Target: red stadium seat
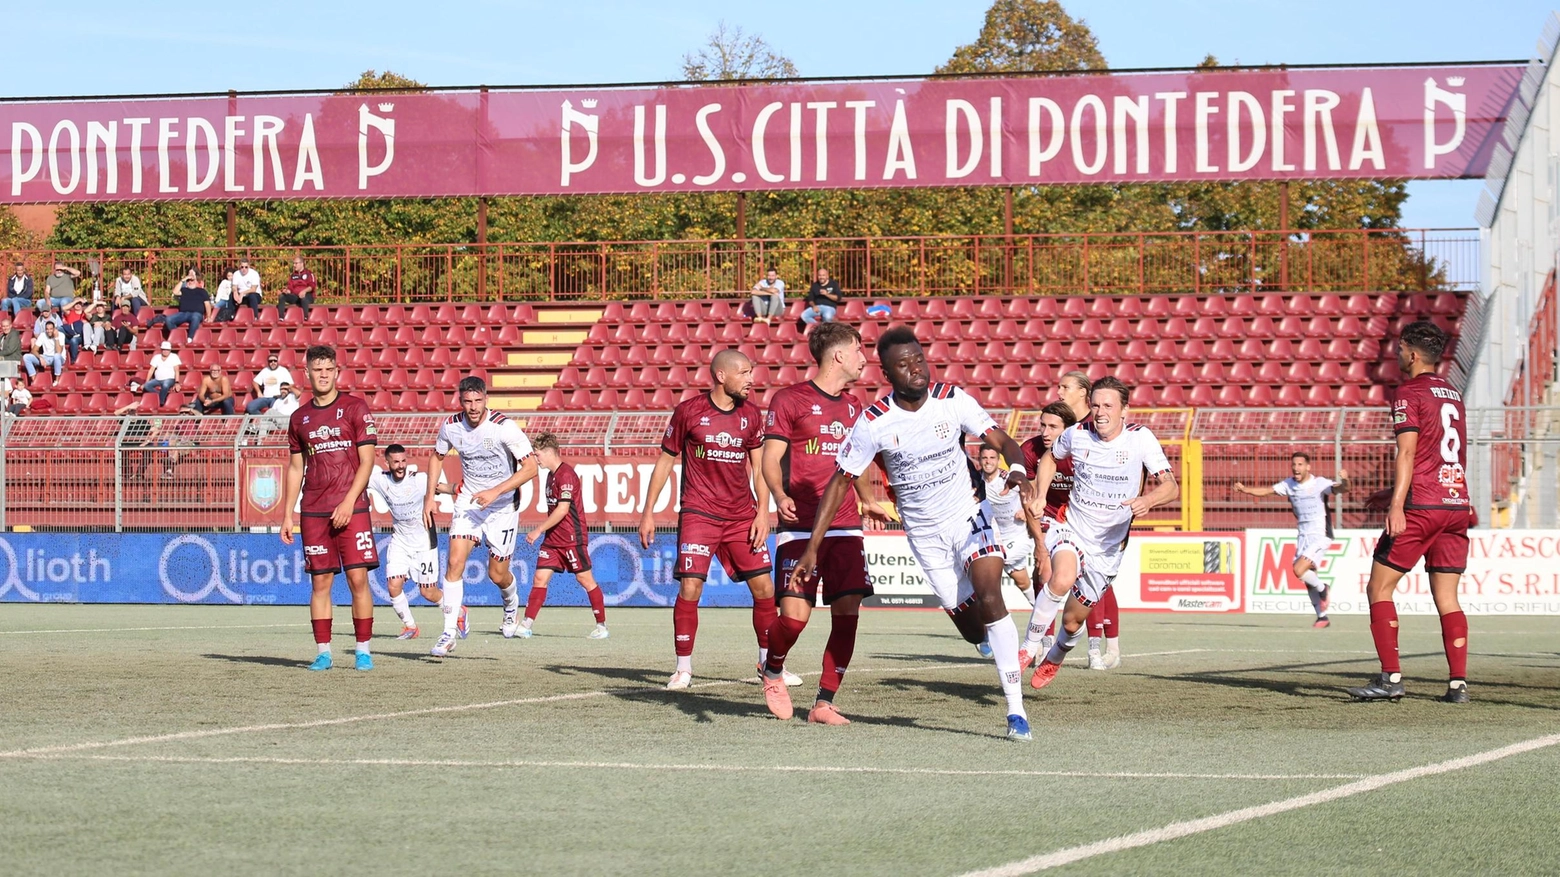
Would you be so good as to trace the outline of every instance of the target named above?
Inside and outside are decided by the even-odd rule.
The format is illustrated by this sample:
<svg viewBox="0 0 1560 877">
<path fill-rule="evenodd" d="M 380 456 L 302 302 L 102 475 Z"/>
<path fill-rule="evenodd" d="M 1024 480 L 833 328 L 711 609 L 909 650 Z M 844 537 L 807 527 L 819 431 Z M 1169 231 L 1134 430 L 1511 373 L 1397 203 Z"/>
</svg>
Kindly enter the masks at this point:
<svg viewBox="0 0 1560 877">
<path fill-rule="evenodd" d="M 1171 369 L 1170 375 L 1167 380 L 1173 382 L 1190 384 L 1195 382 L 1197 368 L 1192 361 L 1184 359 L 1174 363 Z"/>
<path fill-rule="evenodd" d="M 1383 407 L 1387 405 L 1387 401 L 1386 388 L 1379 384 L 1369 386 L 1364 399 L 1363 404 L 1369 407 Z"/>
<path fill-rule="evenodd" d="M 997 322 L 991 331 L 990 336 L 993 340 L 1006 341 L 1016 340 L 1019 336 L 1019 329 L 1016 321 L 1009 319 L 1004 319 Z"/>
<path fill-rule="evenodd" d="M 1307 318 L 1317 314 L 1317 307 L 1310 295 L 1301 293 L 1293 295 L 1286 302 L 1286 314 Z"/>
<path fill-rule="evenodd" d="M 1236 358 L 1243 361 L 1252 362 L 1263 360 L 1267 357 L 1268 351 L 1267 345 L 1256 337 L 1248 337 L 1241 345 L 1236 354 Z"/>
<path fill-rule="evenodd" d="M 1098 340 L 1104 337 L 1104 329 L 1100 321 L 1095 318 L 1086 318 L 1079 323 L 1073 337 L 1091 341 Z"/>
<path fill-rule="evenodd" d="M 1257 295 L 1257 309 L 1259 314 L 1277 318 L 1284 316 L 1287 312 L 1287 303 L 1283 296 L 1274 294 Z"/>
<path fill-rule="evenodd" d="M 1394 293 L 1380 293 L 1372 300 L 1372 314 L 1379 316 L 1389 316 L 1399 312 L 1399 297 Z"/>
<path fill-rule="evenodd" d="M 1184 318 L 1178 316 L 1170 319 L 1163 324 L 1162 330 L 1162 337 L 1171 340 L 1177 340 L 1191 337 L 1190 326 Z"/>
<path fill-rule="evenodd" d="M 540 410 L 555 411 L 563 410 L 565 406 L 565 396 L 560 390 L 554 389 L 549 389 L 544 393 L 542 401 L 540 405 Z"/>
<path fill-rule="evenodd" d="M 624 364 L 631 366 L 643 366 L 649 363 L 650 351 L 642 345 L 636 344 L 629 347 L 624 350 L 623 359 Z"/>
<path fill-rule="evenodd" d="M 1160 321 L 1149 316 L 1140 320 L 1133 326 L 1132 338 L 1148 341 L 1156 340 L 1162 336 L 1163 328 Z"/>
<path fill-rule="evenodd" d="M 960 297 L 953 300 L 950 310 L 951 315 L 957 320 L 968 321 L 975 317 L 978 309 L 976 302 L 969 298 Z"/>
<path fill-rule="evenodd" d="M 1145 307 L 1143 299 L 1135 296 L 1124 296 L 1116 302 L 1113 311 L 1115 315 L 1132 319 L 1138 318 L 1143 315 Z"/>
<path fill-rule="evenodd" d="M 975 341 L 971 340 L 966 340 L 959 343 L 953 353 L 953 361 L 966 364 L 970 364 L 980 361 L 980 350 Z"/>
<path fill-rule="evenodd" d="M 1096 296 L 1088 303 L 1087 315 L 1105 320 L 1115 315 L 1115 300 L 1108 296 Z"/>
<path fill-rule="evenodd" d="M 1279 338 L 1274 340 L 1270 343 L 1268 357 L 1283 362 L 1289 362 L 1296 358 L 1292 343 L 1286 338 Z"/>
<path fill-rule="evenodd" d="M 1285 385 L 1280 387 L 1276 399 L 1278 407 L 1298 407 L 1304 404 L 1304 394 L 1300 387 L 1293 385 Z"/>
<path fill-rule="evenodd" d="M 1174 316 L 1192 320 L 1204 315 L 1203 303 L 1198 297 L 1189 295 L 1175 296 L 1173 311 Z"/>
<path fill-rule="evenodd" d="M 1066 348 L 1065 360 L 1076 362 L 1086 362 L 1095 358 L 1093 345 L 1083 340 L 1075 340 Z"/>
<path fill-rule="evenodd" d="M 1277 329 L 1278 336 L 1285 338 L 1293 339 L 1300 338 L 1304 333 L 1304 326 L 1300 318 L 1292 315 L 1280 319 Z"/>
<path fill-rule="evenodd" d="M 1094 352 L 1094 358 L 1108 362 L 1124 359 L 1122 352 L 1118 341 L 1108 339 L 1098 343 L 1095 347 Z"/>
<path fill-rule="evenodd" d="M 1208 346 L 1201 339 L 1192 339 L 1185 342 L 1181 347 L 1181 353 L 1180 357 L 1173 356 L 1168 359 L 1184 358 L 1195 362 L 1210 358 L 1224 360 L 1233 357 L 1233 346 L 1226 338 L 1215 341 L 1210 352 Z"/>
<path fill-rule="evenodd" d="M 1259 384 L 1252 387 L 1245 395 L 1244 404 L 1250 407 L 1270 407 L 1274 401 L 1274 396 L 1271 388 L 1264 384 Z M 1223 395 L 1221 391 L 1221 400 Z"/>
<path fill-rule="evenodd" d="M 1196 383 L 1215 385 L 1225 383 L 1227 379 L 1222 364 L 1217 361 L 1210 361 L 1203 364 L 1196 377 Z M 1178 381 L 1182 383 L 1190 383 L 1185 381 Z"/>
<path fill-rule="evenodd" d="M 1090 381 L 1097 382 L 1105 377 L 1109 371 L 1108 367 L 1104 362 L 1096 361 L 1089 364 L 1085 370 Z"/>
<path fill-rule="evenodd" d="M 1008 387 L 996 386 L 986 390 L 984 405 L 988 410 L 1009 409 L 1013 407 L 1013 400 Z M 978 384 L 975 392 L 980 392 Z"/>
<path fill-rule="evenodd" d="M 1146 362 L 1151 358 L 1147 342 L 1141 339 L 1132 339 L 1127 345 L 1123 353 L 1124 358 L 1139 362 Z"/>
<path fill-rule="evenodd" d="M 1251 363 L 1243 361 L 1234 363 L 1229 369 L 1226 376 L 1227 383 L 1245 386 L 1256 382 L 1255 370 Z"/>
<path fill-rule="evenodd" d="M 995 377 L 995 382 L 1006 386 L 1015 387 L 1025 383 L 1025 367 L 1018 362 L 1009 362 L 1001 365 Z M 865 374 L 862 381 L 866 381 Z"/>
<path fill-rule="evenodd" d="M 1191 326 L 1189 333 L 1190 337 L 1207 340 L 1218 336 L 1218 324 L 1212 317 L 1199 317 Z"/>
<path fill-rule="evenodd" d="M 1089 302 L 1086 297 L 1078 295 L 1064 296 L 1060 313 L 1064 316 L 1074 318 L 1082 318 L 1087 316 Z"/>
<path fill-rule="evenodd" d="M 1164 318 L 1170 316 L 1173 311 L 1172 297 L 1167 295 L 1156 295 L 1149 297 L 1143 311 L 1143 316 L 1157 318 Z"/>
<path fill-rule="evenodd" d="M 1171 384 L 1163 387 L 1154 403 L 1151 403 L 1161 407 L 1184 407 L 1187 403 L 1185 393 L 1180 385 Z"/>
<path fill-rule="evenodd" d="M 1306 391 L 1304 403 L 1307 407 L 1320 408 L 1329 408 L 1338 406 L 1339 394 L 1329 385 L 1314 385 Z"/>
<path fill-rule="evenodd" d="M 1324 351 L 1319 340 L 1315 338 L 1305 338 L 1300 341 L 1296 354 L 1299 359 L 1314 361 L 1324 358 Z"/>
<path fill-rule="evenodd" d="M 1119 380 L 1129 385 L 1135 384 L 1139 379 L 1136 365 L 1131 362 L 1118 362 L 1115 366 L 1111 373 Z"/>
<path fill-rule="evenodd" d="M 1053 320 L 1061 314 L 1061 306 L 1055 296 L 1044 296 L 1033 301 L 1031 318 L 1049 320 Z"/>
<path fill-rule="evenodd" d="M 674 408 L 679 400 L 672 388 L 663 387 L 655 390 L 648 404 L 649 408 L 656 410 L 668 410 Z"/>
<path fill-rule="evenodd" d="M 1026 385 L 1020 388 L 1013 398 L 1014 407 L 1021 409 L 1037 409 L 1043 407 L 1046 402 L 1035 387 Z"/>
<path fill-rule="evenodd" d="M 933 321 L 940 322 L 949 319 L 951 312 L 947 302 L 940 298 L 933 298 L 925 303 L 921 310 L 920 322 Z"/>
<path fill-rule="evenodd" d="M 1149 361 L 1141 371 L 1139 379 L 1144 382 L 1159 385 L 1166 384 L 1169 380 L 1168 371 L 1163 363 L 1159 361 Z"/>
<path fill-rule="evenodd" d="M 1060 341 L 1052 340 L 1043 343 L 1033 357 L 1040 361 L 1051 363 L 1060 363 L 1064 358 L 1064 352 Z"/>
<path fill-rule="evenodd" d="M 580 377 L 577 385 L 586 389 L 599 389 L 607 385 L 608 374 L 605 368 L 598 366 L 587 369 Z"/>
<path fill-rule="evenodd" d="M 1237 339 L 1245 338 L 1249 334 L 1247 324 L 1241 317 L 1226 317 L 1218 327 L 1217 336 L 1222 338 Z"/>
<path fill-rule="evenodd" d="M 1288 383 L 1306 385 L 1313 383 L 1315 379 L 1310 363 L 1302 360 L 1293 363 L 1289 366 L 1285 379 Z"/>
<path fill-rule="evenodd" d="M 1217 404 L 1214 390 L 1210 387 L 1203 385 L 1192 387 L 1186 402 L 1193 407 L 1211 407 Z M 1232 387 L 1226 387 L 1232 390 L 1237 389 Z M 1237 390 L 1236 397 L 1240 396 Z"/>
<path fill-rule="evenodd" d="M 635 374 L 632 368 L 624 366 L 614 369 L 610 374 L 607 381 L 606 386 L 620 389 L 627 388 L 633 385 Z"/>
<path fill-rule="evenodd" d="M 648 409 L 649 405 L 649 400 L 642 388 L 631 388 L 624 392 L 620 404 L 622 408 L 635 411 Z"/>
<path fill-rule="evenodd" d="M 1222 295 L 1211 295 L 1202 301 L 1202 311 L 1200 315 L 1221 318 L 1230 315 L 1226 303 L 1226 298 Z"/>
<path fill-rule="evenodd" d="M 1256 382 L 1267 384 L 1282 384 L 1285 380 L 1285 367 L 1283 362 L 1271 359 L 1262 362 L 1256 371 Z"/>
<path fill-rule="evenodd" d="M 1103 335 L 1107 339 L 1120 341 L 1132 337 L 1133 323 L 1125 317 L 1115 317 L 1106 324 Z"/>
<path fill-rule="evenodd" d="M 1028 366 L 1026 380 L 1029 385 L 1037 387 L 1048 386 L 1055 382 L 1057 373 L 1051 366 L 1044 363 L 1035 363 Z"/>
</svg>

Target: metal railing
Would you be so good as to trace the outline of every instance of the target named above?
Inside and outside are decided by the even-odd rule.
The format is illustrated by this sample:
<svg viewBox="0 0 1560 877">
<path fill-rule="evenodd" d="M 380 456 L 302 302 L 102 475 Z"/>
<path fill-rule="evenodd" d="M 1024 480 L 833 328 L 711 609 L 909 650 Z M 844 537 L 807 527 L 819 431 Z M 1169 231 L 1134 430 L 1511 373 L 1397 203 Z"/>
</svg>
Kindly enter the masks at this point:
<svg viewBox="0 0 1560 877">
<path fill-rule="evenodd" d="M 316 276 L 322 302 L 403 303 L 519 301 L 589 301 L 701 296 L 749 289 L 772 266 L 797 294 L 824 267 L 853 295 L 1102 294 L 1395 291 L 1429 289 L 1473 290 L 1478 287 L 1480 240 L 1476 229 L 1352 229 L 1285 233 L 1270 231 L 996 235 L 718 240 L 408 244 L 344 246 L 40 250 L 15 253 L 40 283 L 57 260 L 81 269 L 98 266 L 106 289 L 124 266 L 136 272 L 154 303 L 170 298 L 175 285 L 190 266 L 201 270 L 213 292 L 222 272 L 244 257 L 261 273 L 268 302 L 287 281 L 294 256 L 301 256 Z"/>
</svg>

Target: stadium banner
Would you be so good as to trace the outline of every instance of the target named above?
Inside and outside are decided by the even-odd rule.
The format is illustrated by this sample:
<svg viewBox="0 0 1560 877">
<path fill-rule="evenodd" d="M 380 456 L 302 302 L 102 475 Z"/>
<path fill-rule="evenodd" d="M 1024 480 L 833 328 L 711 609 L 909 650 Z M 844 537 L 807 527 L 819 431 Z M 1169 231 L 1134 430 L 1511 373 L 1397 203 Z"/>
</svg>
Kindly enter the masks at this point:
<svg viewBox="0 0 1560 877">
<path fill-rule="evenodd" d="M 1280 179 L 1471 178 L 1484 176 L 1525 68 L 1517 64 L 1452 66 L 1239 70 L 725 86 L 685 85 L 632 89 L 581 86 L 566 89 L 0 102 L 0 203 L 420 197 L 1096 183 Z"/>
<path fill-rule="evenodd" d="M 9 533 L 0 534 L 0 602 L 171 603 L 305 605 L 311 592 L 300 543 L 283 545 L 276 534 L 213 534 Z M 673 574 L 677 549 L 675 536 L 659 535 L 649 550 L 641 548 L 637 534 L 595 534 L 590 535 L 590 555 L 595 575 L 609 606 L 671 606 L 678 590 Z M 501 606 L 499 590 L 487 580 L 485 550 L 474 550 L 464 572 L 467 605 Z M 711 570 L 701 601 L 704 606 L 751 606 L 748 586 L 731 581 L 717 565 Z M 549 605 L 588 606 L 585 593 L 571 574 L 557 574 L 549 587 Z M 511 565 L 522 592 L 528 592 L 536 564 L 536 546 L 520 538 Z M 376 603 L 388 604 L 383 568 L 369 573 Z M 339 606 L 350 602 L 344 579 L 337 577 L 332 596 Z M 447 555 L 447 536 L 440 534 L 440 567 L 443 571 Z M 380 533 L 377 539 L 382 560 L 391 536 Z M 429 605 L 419 596 L 412 597 L 413 607 Z"/>
<path fill-rule="evenodd" d="M 1239 533 L 1199 533 L 1135 532 L 1128 545 L 1114 586 L 1120 607 L 1128 609 L 1191 612 L 1242 612 L 1243 535 Z M 865 605 L 884 607 L 939 607 L 904 535 L 868 533 L 865 538 L 869 573 L 876 593 Z M 1008 608 L 1021 611 L 1030 605 L 1008 579 L 1003 584 Z"/>
<path fill-rule="evenodd" d="M 1466 613 L 1490 615 L 1560 615 L 1560 530 L 1471 530 L 1469 564 L 1460 584 L 1460 602 Z M 1249 555 L 1246 568 L 1247 612 L 1312 614 L 1304 586 L 1292 575 L 1297 533 L 1292 529 L 1253 529 L 1245 531 Z M 1318 577 L 1331 588 L 1330 614 L 1369 614 L 1365 591 L 1380 530 L 1336 530 Z M 1403 578 L 1394 597 L 1399 614 L 1436 615 L 1427 577 L 1421 564 Z"/>
</svg>

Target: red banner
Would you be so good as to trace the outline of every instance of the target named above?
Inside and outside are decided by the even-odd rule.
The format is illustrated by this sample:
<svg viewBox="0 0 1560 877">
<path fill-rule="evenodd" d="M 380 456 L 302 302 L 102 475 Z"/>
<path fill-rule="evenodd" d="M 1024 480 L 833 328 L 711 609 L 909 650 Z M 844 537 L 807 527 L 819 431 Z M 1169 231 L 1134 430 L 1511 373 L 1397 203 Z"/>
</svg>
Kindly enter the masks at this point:
<svg viewBox="0 0 1560 877">
<path fill-rule="evenodd" d="M 1524 68 L 1495 66 L 1237 71 L 854 83 L 400 94 L 0 103 L 0 203 L 162 200 L 396 197 L 1102 183 L 1203 180 L 1483 177 Z"/>
</svg>

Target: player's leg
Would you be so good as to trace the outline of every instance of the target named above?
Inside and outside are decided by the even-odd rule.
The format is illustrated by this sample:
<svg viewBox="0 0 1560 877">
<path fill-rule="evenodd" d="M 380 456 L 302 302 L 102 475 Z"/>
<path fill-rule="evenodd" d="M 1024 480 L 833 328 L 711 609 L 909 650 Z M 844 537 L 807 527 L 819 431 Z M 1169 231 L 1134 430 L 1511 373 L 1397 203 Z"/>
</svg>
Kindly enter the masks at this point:
<svg viewBox="0 0 1560 877">
<path fill-rule="evenodd" d="M 1327 588 L 1316 573 L 1317 563 L 1306 551 L 1313 548 L 1302 539 L 1293 568 L 1294 576 L 1303 583 L 1307 590 L 1307 594 L 1317 618 L 1314 627 L 1323 629 L 1331 624 L 1327 614 L 1330 595 Z"/>
<path fill-rule="evenodd" d="M 792 717 L 792 702 L 783 677 L 786 657 L 809 621 L 816 595 L 820 576 L 815 575 L 797 587 L 791 587 L 790 578 L 797 561 L 807 545 L 806 540 L 796 539 L 777 546 L 777 577 L 779 584 L 775 592 L 776 614 L 767 635 L 767 652 L 762 668 L 762 681 L 766 702 L 772 714 L 784 720 Z M 820 555 L 825 553 L 830 540 L 825 538 Z M 820 556 L 820 569 L 824 565 Z"/>
<path fill-rule="evenodd" d="M 749 539 L 749 526 L 738 520 L 724 524 L 717 548 L 716 556 L 733 580 L 746 582 L 752 596 L 752 624 L 758 649 L 757 670 L 762 675 L 769 651 L 769 632 L 778 615 L 775 599 L 775 590 L 771 573 L 772 559 L 766 547 L 759 551 L 754 550 Z"/>
<path fill-rule="evenodd" d="M 1438 611 L 1449 672 L 1448 690 L 1440 700 L 1451 703 L 1468 703 L 1469 699 L 1467 683 L 1468 623 L 1458 598 L 1459 585 L 1468 557 L 1467 517 L 1456 512 L 1438 514 L 1443 520 L 1440 530 L 1427 550 L 1425 560 L 1432 595 Z"/>
<path fill-rule="evenodd" d="M 1050 649 L 1050 644 L 1044 641 L 1057 614 L 1062 610 L 1079 575 L 1079 556 L 1077 546 L 1064 536 L 1054 540 L 1048 538 L 1048 550 L 1050 554 L 1050 582 L 1036 585 L 1036 597 L 1020 652 L 1021 663 L 1025 666 L 1035 657 Z"/>
<path fill-rule="evenodd" d="M 1424 556 L 1427 548 L 1436 534 L 1427 531 L 1425 514 L 1416 510 L 1405 515 L 1406 529 L 1395 537 L 1384 533 L 1378 541 L 1366 590 L 1369 607 L 1370 629 L 1381 666 L 1381 674 L 1358 688 L 1349 689 L 1350 695 L 1363 700 L 1398 700 L 1405 694 L 1399 654 L 1399 622 L 1393 598 L 1397 584 Z"/>
<path fill-rule="evenodd" d="M 595 626 L 587 636 L 591 639 L 607 639 L 610 635 L 607 627 L 604 594 L 595 579 L 593 573 L 588 564 L 575 574 L 576 578 L 585 591 L 595 620 Z"/>
<path fill-rule="evenodd" d="M 1028 741 L 1032 739 L 1023 703 L 1022 686 L 1022 669 L 1019 663 L 1019 635 L 1001 592 L 1003 576 L 1003 555 L 998 550 L 994 553 L 981 554 L 969 562 L 966 573 L 978 613 L 985 629 L 985 640 L 989 644 L 1006 704 L 1009 738 Z M 973 539 L 980 540 L 978 533 Z"/>
<path fill-rule="evenodd" d="M 326 670 L 332 667 L 331 641 L 332 633 L 332 605 L 331 592 L 335 576 L 335 572 L 325 572 L 311 574 L 311 588 L 310 613 L 312 630 L 317 647 L 317 656 L 309 666 L 309 670 Z"/>
<path fill-rule="evenodd" d="M 859 622 L 860 607 L 864 595 L 857 593 L 833 598 L 829 605 L 831 616 L 831 630 L 826 644 L 817 698 L 808 718 L 809 723 L 835 725 L 849 724 L 849 720 L 842 716 L 836 708 L 834 701 L 854 652 Z"/>
<path fill-rule="evenodd" d="M 720 524 L 698 515 L 682 515 L 679 519 L 677 543 L 679 548 L 676 564 L 676 573 L 679 579 L 679 592 L 673 607 L 674 647 L 676 668 L 667 686 L 669 690 L 685 689 L 691 684 L 693 655 L 698 625 L 698 604 L 720 534 Z"/>
<path fill-rule="evenodd" d="M 1088 617 L 1094 602 L 1085 595 L 1099 589 L 1100 583 L 1094 581 L 1097 577 L 1086 571 L 1079 579 L 1067 601 L 1058 623 L 1054 642 L 1046 654 L 1040 657 L 1030 681 L 1031 686 L 1037 689 L 1045 687 L 1055 678 L 1067 656 L 1085 635 Z"/>
<path fill-rule="evenodd" d="M 447 565 L 442 584 L 439 603 L 443 620 L 443 630 L 431 653 L 437 657 L 444 657 L 453 651 L 458 640 L 464 636 L 466 629 L 464 598 L 464 572 L 467 562 L 480 534 L 474 527 L 462 526 L 464 516 L 458 511 L 451 525 L 448 547 Z"/>
<path fill-rule="evenodd" d="M 417 625 L 409 607 L 409 596 L 405 590 L 405 584 L 411 577 L 413 561 L 408 552 L 392 540 L 385 556 L 385 565 L 386 585 L 392 607 L 402 624 L 402 629 L 397 639 L 414 639 L 418 633 Z"/>
<path fill-rule="evenodd" d="M 1112 586 L 1106 590 L 1097 608 L 1101 610 L 1102 622 L 1101 631 L 1103 638 L 1104 647 L 1101 657 L 1101 669 L 1114 669 L 1120 665 L 1120 612 L 1116 589 Z M 1090 637 L 1094 635 L 1091 630 Z M 1091 622 L 1093 617 L 1091 610 Z"/>
<path fill-rule="evenodd" d="M 530 592 L 527 599 L 525 613 L 515 634 L 527 639 L 531 636 L 534 623 L 547 598 L 550 581 L 555 573 L 555 568 L 542 566 L 540 560 L 534 574 Z"/>
<path fill-rule="evenodd" d="M 518 510 L 490 514 L 482 530 L 489 554 L 488 577 L 501 592 L 503 604 L 503 615 L 500 631 L 504 637 L 511 638 L 519 627 L 519 603 L 518 588 L 510 564 L 518 537 L 519 519 Z"/>
<path fill-rule="evenodd" d="M 311 578 L 310 616 L 313 635 L 317 648 L 317 656 L 309 666 L 310 670 L 326 670 L 332 668 L 331 635 L 333 607 L 331 592 L 334 579 L 343 564 L 335 541 L 331 538 L 329 518 L 305 516 L 300 519 L 300 532 L 307 572 Z"/>
<path fill-rule="evenodd" d="M 1090 608 L 1085 625 L 1088 641 L 1088 668 L 1096 670 L 1104 670 L 1104 665 L 1102 651 L 1104 634 L 1106 625 L 1106 613 L 1103 600 Z"/>
<path fill-rule="evenodd" d="M 369 585 L 368 572 L 380 566 L 369 513 L 366 509 L 354 514 L 346 526 L 333 534 L 342 561 L 351 599 L 353 625 L 355 644 L 355 665 L 357 670 L 372 670 L 373 666 L 370 650 L 374 612 L 373 595 Z"/>
</svg>

